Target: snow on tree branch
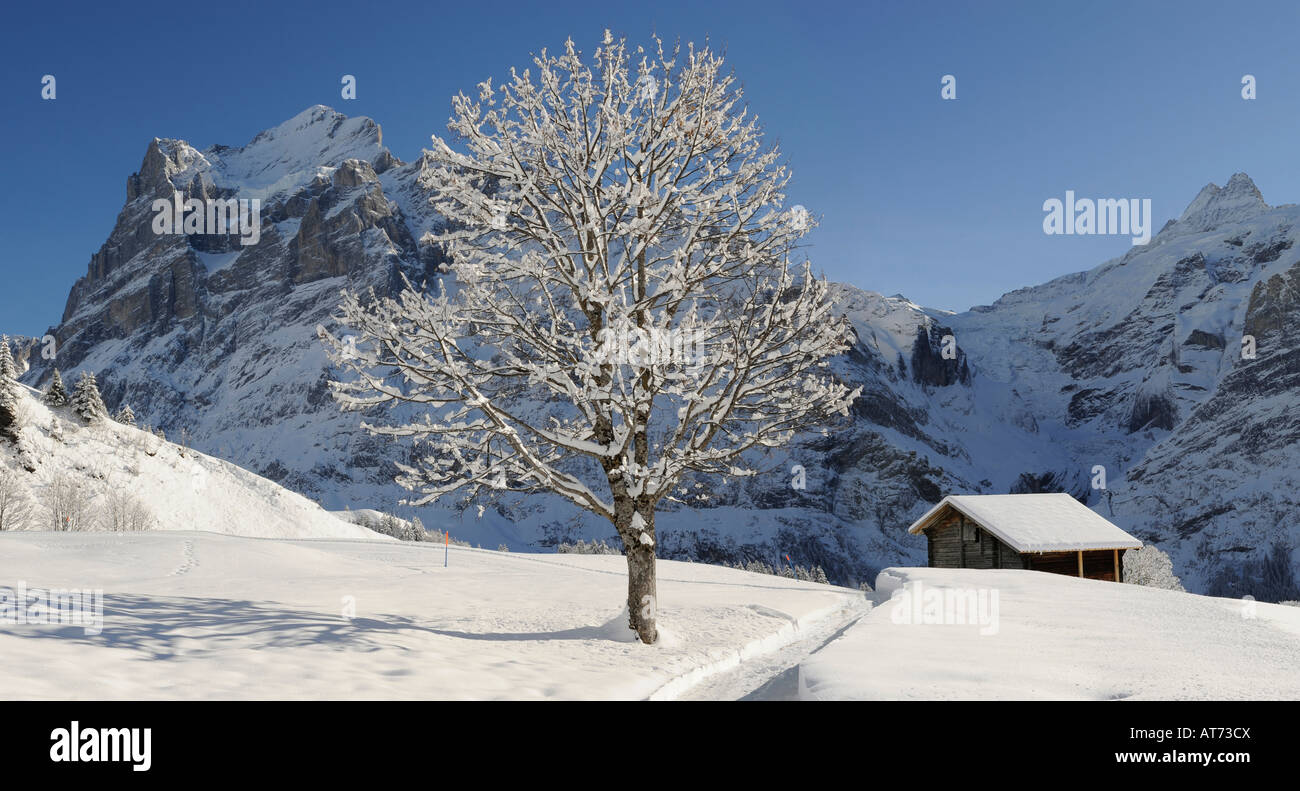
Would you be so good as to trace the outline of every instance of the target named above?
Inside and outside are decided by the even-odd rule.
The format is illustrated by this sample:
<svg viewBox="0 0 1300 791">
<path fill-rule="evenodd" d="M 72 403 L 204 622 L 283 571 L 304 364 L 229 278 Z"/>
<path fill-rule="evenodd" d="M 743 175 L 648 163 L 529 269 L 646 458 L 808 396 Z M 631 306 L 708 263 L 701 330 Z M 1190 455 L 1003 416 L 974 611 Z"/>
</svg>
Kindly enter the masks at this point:
<svg viewBox="0 0 1300 791">
<path fill-rule="evenodd" d="M 418 439 L 429 452 L 415 465 L 403 467 L 402 484 L 421 492 L 421 503 L 461 490 L 551 491 L 611 521 L 632 540 L 653 542 L 653 525 L 635 528 L 618 503 L 628 500 L 636 514 L 649 513 L 687 470 L 736 475 L 753 474 L 745 452 L 786 443 L 795 431 L 847 410 L 856 394 L 830 375 L 825 360 L 848 349 L 850 330 L 844 317 L 833 314 L 826 281 L 815 277 L 808 262 L 794 263 L 800 239 L 814 226 L 804 211 L 784 208 L 789 173 L 775 147 L 764 147 L 759 121 L 743 104 L 741 90 L 718 54 L 691 46 L 632 48 L 608 35 L 588 60 L 568 41 L 560 54 L 542 52 L 498 87 L 484 81 L 475 97 L 454 97 L 450 141 L 434 136 L 423 183 L 447 225 L 430 239 L 447 251 L 451 274 L 425 291 L 410 284 L 395 298 L 345 292 L 336 320 L 358 336 L 355 347 L 320 327 L 334 361 L 356 375 L 335 385 L 336 396 L 349 409 L 396 401 L 428 405 L 424 419 L 400 425 L 364 425 L 373 433 Z"/>
</svg>

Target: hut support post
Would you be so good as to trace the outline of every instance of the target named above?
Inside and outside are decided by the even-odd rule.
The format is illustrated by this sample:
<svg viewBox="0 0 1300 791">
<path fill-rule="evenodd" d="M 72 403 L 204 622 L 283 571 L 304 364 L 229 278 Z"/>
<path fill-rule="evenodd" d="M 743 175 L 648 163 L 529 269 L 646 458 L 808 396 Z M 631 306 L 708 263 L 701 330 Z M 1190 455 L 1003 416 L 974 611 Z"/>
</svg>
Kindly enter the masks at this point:
<svg viewBox="0 0 1300 791">
<path fill-rule="evenodd" d="M 1084 575 L 1083 550 L 1079 550 L 1077 554 L 1078 560 L 1078 577 L 1082 578 Z"/>
</svg>

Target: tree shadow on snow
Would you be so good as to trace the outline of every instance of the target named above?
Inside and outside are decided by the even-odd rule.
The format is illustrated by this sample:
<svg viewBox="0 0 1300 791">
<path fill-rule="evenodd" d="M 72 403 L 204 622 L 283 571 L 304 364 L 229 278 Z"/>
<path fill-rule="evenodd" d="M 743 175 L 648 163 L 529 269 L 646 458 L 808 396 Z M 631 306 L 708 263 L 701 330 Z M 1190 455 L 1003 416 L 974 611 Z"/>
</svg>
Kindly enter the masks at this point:
<svg viewBox="0 0 1300 791">
<path fill-rule="evenodd" d="M 384 615 L 376 618 L 354 617 L 347 620 L 340 615 L 289 608 L 275 603 L 213 598 L 107 594 L 104 599 L 102 632 L 88 635 L 82 625 L 29 625 L 19 631 L 3 628 L 9 635 L 27 638 L 63 640 L 136 651 L 164 661 L 181 655 L 196 656 L 226 649 L 288 648 L 318 645 L 343 650 L 369 652 L 389 648 L 411 650 L 391 638 L 405 632 L 474 640 L 503 641 L 595 640 L 629 641 L 632 637 L 625 613 L 602 625 L 547 632 L 480 633 L 434 628 L 404 616 Z"/>
<path fill-rule="evenodd" d="M 288 648 L 314 645 L 369 652 L 389 648 L 407 649 L 387 638 L 402 632 L 441 633 L 403 616 L 345 619 L 340 615 L 293 609 L 270 602 L 254 602 L 228 599 L 105 594 L 102 632 L 88 635 L 82 625 L 30 625 L 18 632 L 6 627 L 8 634 L 26 638 L 67 640 L 93 645 L 126 649 L 149 654 L 155 659 L 169 659 L 181 654 L 192 656 L 228 648 Z"/>
</svg>

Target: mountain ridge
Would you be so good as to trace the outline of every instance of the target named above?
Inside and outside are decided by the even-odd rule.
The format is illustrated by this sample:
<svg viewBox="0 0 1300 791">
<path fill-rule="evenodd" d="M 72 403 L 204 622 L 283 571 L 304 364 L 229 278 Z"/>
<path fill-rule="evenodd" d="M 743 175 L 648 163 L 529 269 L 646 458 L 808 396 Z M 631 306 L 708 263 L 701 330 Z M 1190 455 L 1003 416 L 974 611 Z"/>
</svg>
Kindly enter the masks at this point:
<svg viewBox="0 0 1300 791">
<path fill-rule="evenodd" d="M 1286 389 L 1295 378 L 1297 257 L 1295 205 L 1269 206 L 1248 176 L 1238 173 L 1222 187 L 1210 183 L 1150 241 L 1096 267 L 1006 293 L 992 304 L 954 314 L 840 283 L 834 293 L 857 332 L 856 343 L 831 369 L 864 389 L 848 421 L 800 436 L 790 448 L 769 454 L 771 473 L 746 482 L 687 481 L 692 497 L 664 522 L 663 555 L 718 562 L 791 554 L 796 562 L 821 565 L 838 581 L 866 580 L 883 566 L 923 561 L 923 546 L 902 529 L 946 492 L 1068 490 L 1130 531 L 1169 549 L 1192 587 L 1224 584 L 1225 569 L 1253 554 L 1232 549 L 1282 540 L 1300 546 L 1296 524 L 1300 504 L 1254 484 L 1300 485 L 1295 476 L 1261 475 L 1250 458 L 1263 453 L 1270 465 L 1300 467 L 1286 442 L 1300 435 L 1300 418 L 1286 409 Z M 99 373 L 111 408 L 128 401 L 143 420 L 191 435 L 197 445 L 334 507 L 387 506 L 401 495 L 390 475 L 411 449 L 367 436 L 330 401 L 325 384 L 333 373 L 313 330 L 330 319 L 340 288 L 392 293 L 404 275 L 417 283 L 435 276 L 442 256 L 422 237 L 440 224 L 418 184 L 424 158 L 403 163 L 384 148 L 379 124 L 316 104 L 241 146 L 195 149 L 183 141 L 151 140 L 113 231 L 71 290 L 61 324 L 52 328 L 65 378 L 86 367 Z M 501 499 L 480 519 L 457 502 L 420 515 L 425 523 L 517 546 L 546 546 L 565 540 L 609 537 L 598 522 L 544 499 Z M 175 191 L 197 198 L 262 198 L 260 243 L 243 249 L 229 235 L 157 236 L 149 231 L 150 203 Z M 1255 418 L 1252 407 L 1275 419 L 1275 430 L 1232 450 L 1209 441 Z M 1252 511 L 1219 503 L 1197 475 L 1257 504 Z M 1233 358 L 1249 328 L 1261 346 L 1257 360 Z M 43 385 L 53 365 L 36 358 L 23 381 Z M 796 463 L 808 469 L 809 489 L 792 489 L 787 472 Z M 1106 468 L 1107 489 L 1091 487 L 1095 466 Z M 943 354 L 946 335 L 956 339 L 956 356 Z"/>
</svg>

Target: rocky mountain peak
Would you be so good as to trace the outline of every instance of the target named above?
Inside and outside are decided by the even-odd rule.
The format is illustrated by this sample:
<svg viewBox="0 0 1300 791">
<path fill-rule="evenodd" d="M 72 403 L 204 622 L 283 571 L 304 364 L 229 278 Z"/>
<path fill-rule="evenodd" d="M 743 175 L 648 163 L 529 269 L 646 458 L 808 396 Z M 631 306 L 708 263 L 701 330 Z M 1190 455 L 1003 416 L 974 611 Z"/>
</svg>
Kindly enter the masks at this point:
<svg viewBox="0 0 1300 791">
<path fill-rule="evenodd" d="M 1251 178 L 1246 173 L 1235 173 L 1223 188 L 1213 183 L 1207 184 L 1187 207 L 1177 222 L 1184 230 L 1197 231 L 1207 231 L 1232 222 L 1240 222 L 1256 216 L 1273 208 L 1263 200 L 1262 195 Z"/>
</svg>

